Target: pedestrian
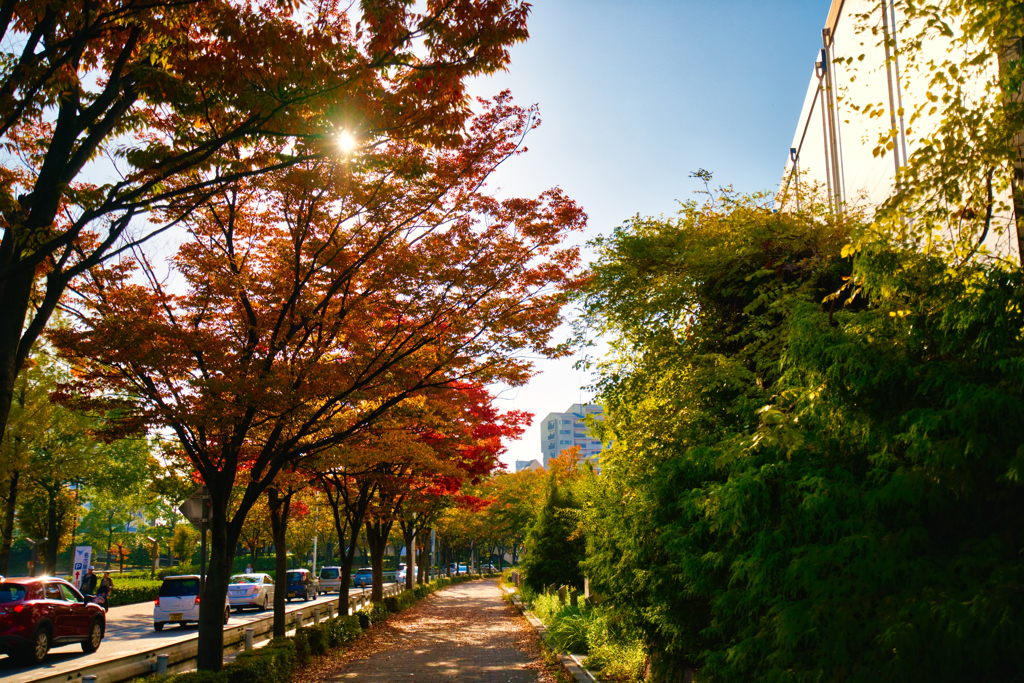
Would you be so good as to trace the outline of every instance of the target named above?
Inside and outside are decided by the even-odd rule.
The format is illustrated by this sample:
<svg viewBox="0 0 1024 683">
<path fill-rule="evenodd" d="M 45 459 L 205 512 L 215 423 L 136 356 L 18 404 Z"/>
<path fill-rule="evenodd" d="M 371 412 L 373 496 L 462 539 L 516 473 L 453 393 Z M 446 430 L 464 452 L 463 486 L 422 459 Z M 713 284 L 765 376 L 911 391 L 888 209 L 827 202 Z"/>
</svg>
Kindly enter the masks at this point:
<svg viewBox="0 0 1024 683">
<path fill-rule="evenodd" d="M 246 574 L 251 574 L 253 571 L 252 566 L 251 564 L 247 564 L 246 569 Z"/>
<path fill-rule="evenodd" d="M 93 566 L 89 566 L 86 575 L 82 578 L 81 589 L 82 593 L 86 595 L 94 595 L 96 591 L 97 583 L 99 577 L 95 574 Z"/>
<path fill-rule="evenodd" d="M 102 598 L 102 604 L 104 611 L 107 611 L 109 607 L 109 602 L 111 598 L 113 590 L 113 581 L 110 577 L 110 572 L 106 571 L 100 582 L 97 595 Z"/>
</svg>

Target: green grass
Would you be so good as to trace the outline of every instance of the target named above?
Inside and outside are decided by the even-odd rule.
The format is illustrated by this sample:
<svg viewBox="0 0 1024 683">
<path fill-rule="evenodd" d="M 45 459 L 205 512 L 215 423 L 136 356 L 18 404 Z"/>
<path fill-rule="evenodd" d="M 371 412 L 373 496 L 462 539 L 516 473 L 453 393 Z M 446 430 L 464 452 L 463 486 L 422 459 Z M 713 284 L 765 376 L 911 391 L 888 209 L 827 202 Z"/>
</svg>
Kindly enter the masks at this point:
<svg viewBox="0 0 1024 683">
<path fill-rule="evenodd" d="M 567 602 L 563 606 L 556 593 L 546 593 L 534 596 L 530 604 L 531 611 L 548 629 L 547 643 L 554 651 L 588 655 L 582 662 L 586 668 L 601 675 L 602 679 L 622 683 L 638 683 L 642 681 L 646 662 L 646 651 L 638 634 L 614 633 L 609 627 L 607 614 L 599 607 L 580 605 L 575 607 Z"/>
</svg>

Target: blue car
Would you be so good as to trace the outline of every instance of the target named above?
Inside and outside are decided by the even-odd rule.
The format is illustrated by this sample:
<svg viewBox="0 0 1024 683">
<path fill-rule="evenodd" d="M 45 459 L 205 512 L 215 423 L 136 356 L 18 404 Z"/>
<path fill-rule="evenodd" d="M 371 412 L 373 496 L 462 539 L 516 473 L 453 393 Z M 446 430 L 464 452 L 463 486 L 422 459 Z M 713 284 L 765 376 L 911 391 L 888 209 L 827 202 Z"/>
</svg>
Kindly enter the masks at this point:
<svg viewBox="0 0 1024 683">
<path fill-rule="evenodd" d="M 368 567 L 362 567 L 356 571 L 353 577 L 353 585 L 356 587 L 372 587 L 372 568 Z"/>
</svg>

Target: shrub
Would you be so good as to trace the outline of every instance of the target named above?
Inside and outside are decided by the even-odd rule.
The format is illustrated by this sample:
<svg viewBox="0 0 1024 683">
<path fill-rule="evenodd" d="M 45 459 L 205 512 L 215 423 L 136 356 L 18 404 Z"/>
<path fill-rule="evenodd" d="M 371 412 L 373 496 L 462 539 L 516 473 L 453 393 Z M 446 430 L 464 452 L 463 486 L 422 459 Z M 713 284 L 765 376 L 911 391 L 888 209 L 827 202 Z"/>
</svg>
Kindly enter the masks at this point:
<svg viewBox="0 0 1024 683">
<path fill-rule="evenodd" d="M 308 637 L 308 630 L 305 627 L 297 629 L 295 635 L 290 639 L 294 644 L 296 662 L 299 666 L 303 666 L 309 663 L 311 656 L 310 645 Z"/>
<path fill-rule="evenodd" d="M 328 640 L 331 648 L 346 644 L 360 636 L 363 630 L 358 615 L 350 616 L 347 615 L 334 618 L 327 621 Z"/>
<path fill-rule="evenodd" d="M 646 661 L 646 652 L 641 635 L 637 632 L 622 632 L 621 624 L 613 638 L 609 632 L 608 618 L 599 608 L 594 610 L 594 617 L 590 623 L 587 634 L 588 655 L 582 664 L 589 670 L 600 673 L 602 679 L 624 683 L 639 683 L 643 677 Z"/>
<path fill-rule="evenodd" d="M 114 581 L 114 589 L 109 603 L 110 607 L 133 604 L 155 600 L 159 592 L 161 580 L 150 579 L 113 577 Z"/>
<path fill-rule="evenodd" d="M 414 604 L 418 598 L 416 592 L 407 590 L 396 596 L 389 596 L 384 598 L 384 603 L 389 613 L 396 614 Z"/>
<path fill-rule="evenodd" d="M 265 646 L 247 653 L 240 653 L 234 662 L 226 666 L 223 671 L 227 683 L 288 683 L 295 669 L 298 659 L 294 638 L 278 638 L 271 641 Z"/>
<path fill-rule="evenodd" d="M 160 683 L 223 683 L 224 679 L 222 673 L 206 671 L 194 671 L 173 675 L 165 679 Z"/>
<path fill-rule="evenodd" d="M 322 624 L 314 624 L 304 628 L 307 632 L 307 638 L 311 655 L 315 656 L 319 656 L 325 653 L 328 647 L 328 637 L 327 628 Z"/>
</svg>

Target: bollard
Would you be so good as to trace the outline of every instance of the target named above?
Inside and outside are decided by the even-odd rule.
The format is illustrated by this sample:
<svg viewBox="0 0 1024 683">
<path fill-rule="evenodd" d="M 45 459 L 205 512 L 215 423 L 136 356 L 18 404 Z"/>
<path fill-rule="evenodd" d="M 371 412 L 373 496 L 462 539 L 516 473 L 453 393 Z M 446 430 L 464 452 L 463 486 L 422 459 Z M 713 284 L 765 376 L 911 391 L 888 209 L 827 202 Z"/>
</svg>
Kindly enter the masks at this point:
<svg viewBox="0 0 1024 683">
<path fill-rule="evenodd" d="M 313 623 L 315 624 L 319 624 L 320 620 L 320 611 L 318 608 L 314 608 L 313 615 Z"/>
<path fill-rule="evenodd" d="M 253 649 L 254 629 L 255 628 L 249 627 L 245 629 L 245 651 L 250 653 Z"/>
<path fill-rule="evenodd" d="M 333 603 L 328 605 L 328 616 L 329 620 L 334 618 L 334 607 Z"/>
<path fill-rule="evenodd" d="M 156 675 L 166 675 L 167 673 L 168 662 L 169 654 L 157 654 L 156 671 Z"/>
<path fill-rule="evenodd" d="M 564 586 L 558 588 L 558 595 L 559 601 L 561 605 L 565 605 L 566 601 L 566 591 Z"/>
<path fill-rule="evenodd" d="M 581 592 L 577 590 L 573 590 L 570 594 L 570 605 L 573 607 L 578 607 L 578 598 Z"/>
</svg>

